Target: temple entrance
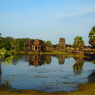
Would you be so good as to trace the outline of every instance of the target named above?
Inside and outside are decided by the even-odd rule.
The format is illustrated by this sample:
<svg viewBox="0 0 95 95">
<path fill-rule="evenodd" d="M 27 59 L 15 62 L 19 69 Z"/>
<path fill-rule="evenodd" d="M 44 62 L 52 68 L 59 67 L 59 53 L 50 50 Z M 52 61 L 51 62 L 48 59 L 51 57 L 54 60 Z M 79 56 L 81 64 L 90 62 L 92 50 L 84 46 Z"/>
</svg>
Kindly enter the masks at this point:
<svg viewBox="0 0 95 95">
<path fill-rule="evenodd" d="M 37 51 L 38 50 L 38 46 L 35 46 L 35 51 Z"/>
</svg>

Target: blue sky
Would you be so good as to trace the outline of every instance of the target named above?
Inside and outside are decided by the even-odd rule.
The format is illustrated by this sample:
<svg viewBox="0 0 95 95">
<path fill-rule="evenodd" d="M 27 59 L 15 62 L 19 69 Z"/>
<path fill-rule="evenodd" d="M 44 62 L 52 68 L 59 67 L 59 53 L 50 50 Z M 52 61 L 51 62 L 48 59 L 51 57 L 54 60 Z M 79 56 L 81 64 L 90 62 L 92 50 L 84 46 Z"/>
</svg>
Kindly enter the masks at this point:
<svg viewBox="0 0 95 95">
<path fill-rule="evenodd" d="M 84 41 L 85 41 L 86 45 L 88 45 L 88 36 L 89 32 L 91 29 L 95 24 L 95 0 L 0 0 L 0 33 L 2 33 L 2 36 L 7 37 L 5 36 L 10 36 L 16 38 L 27 38 L 27 37 L 35 39 L 36 38 L 38 38 L 44 40 L 51 40 L 51 41 L 53 44 L 57 44 L 60 37 L 62 37 L 66 39 L 66 43 L 68 44 L 72 44 L 75 37 L 78 36 L 82 36 Z"/>
</svg>

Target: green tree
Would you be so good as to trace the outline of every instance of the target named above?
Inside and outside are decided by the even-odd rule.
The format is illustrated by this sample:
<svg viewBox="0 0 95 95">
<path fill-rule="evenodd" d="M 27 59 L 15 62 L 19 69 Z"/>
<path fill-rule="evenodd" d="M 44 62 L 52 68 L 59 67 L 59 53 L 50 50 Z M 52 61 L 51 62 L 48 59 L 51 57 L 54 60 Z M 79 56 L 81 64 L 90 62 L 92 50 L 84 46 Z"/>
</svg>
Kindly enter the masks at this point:
<svg viewBox="0 0 95 95">
<path fill-rule="evenodd" d="M 19 50 L 20 46 L 19 48 L 19 44 L 17 40 L 15 39 L 11 42 L 11 46 L 14 51 L 15 51 Z"/>
<path fill-rule="evenodd" d="M 46 41 L 45 44 L 51 46 L 52 46 L 52 42 L 50 41 Z"/>
<path fill-rule="evenodd" d="M 74 43 L 72 44 L 76 47 L 81 47 L 85 45 L 85 44 L 81 36 L 76 36 L 74 39 Z"/>
<path fill-rule="evenodd" d="M 94 25 L 89 33 L 89 37 L 88 35 L 89 39 L 89 44 L 93 45 L 91 46 L 95 48 L 95 27 Z"/>
<path fill-rule="evenodd" d="M 0 64 L 1 64 L 3 60 L 6 64 L 7 66 L 9 64 L 13 57 L 11 53 L 7 53 L 9 52 L 4 48 L 0 49 Z"/>
<path fill-rule="evenodd" d="M 0 38 L 2 34 L 0 32 Z"/>
</svg>

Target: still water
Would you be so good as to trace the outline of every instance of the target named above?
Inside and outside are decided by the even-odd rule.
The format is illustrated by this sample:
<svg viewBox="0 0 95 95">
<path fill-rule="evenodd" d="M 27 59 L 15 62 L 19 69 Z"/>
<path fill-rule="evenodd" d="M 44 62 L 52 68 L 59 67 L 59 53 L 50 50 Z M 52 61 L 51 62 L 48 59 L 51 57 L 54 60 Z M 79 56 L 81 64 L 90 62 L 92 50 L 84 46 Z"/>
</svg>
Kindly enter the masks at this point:
<svg viewBox="0 0 95 95">
<path fill-rule="evenodd" d="M 3 62 L 2 61 L 1 68 L 1 75 L 0 80 L 2 85 L 3 84 L 8 83 L 12 88 L 19 89 L 32 89 L 44 91 L 49 92 L 56 92 L 64 91 L 68 92 L 76 90 L 78 90 L 78 85 L 82 83 L 88 83 L 89 81 L 88 76 L 95 70 L 95 66 L 94 63 L 88 62 L 90 61 L 83 59 L 85 58 L 75 58 L 62 55 L 19 55 L 15 55 L 13 60 L 7 65 Z"/>
</svg>

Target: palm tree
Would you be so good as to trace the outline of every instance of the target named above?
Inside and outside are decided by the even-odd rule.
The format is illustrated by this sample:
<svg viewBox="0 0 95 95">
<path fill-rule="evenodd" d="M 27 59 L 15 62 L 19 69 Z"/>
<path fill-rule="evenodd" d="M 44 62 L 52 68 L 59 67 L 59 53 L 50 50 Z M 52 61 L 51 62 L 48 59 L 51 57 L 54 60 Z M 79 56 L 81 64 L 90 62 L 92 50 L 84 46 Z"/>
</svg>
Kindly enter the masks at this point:
<svg viewBox="0 0 95 95">
<path fill-rule="evenodd" d="M 76 47 L 83 47 L 85 44 L 81 36 L 76 36 L 74 40 L 73 46 L 74 45 Z"/>
<path fill-rule="evenodd" d="M 93 27 L 92 28 L 90 32 L 88 38 L 89 36 L 89 44 L 93 45 L 91 46 L 95 48 L 95 26 Z"/>
</svg>

